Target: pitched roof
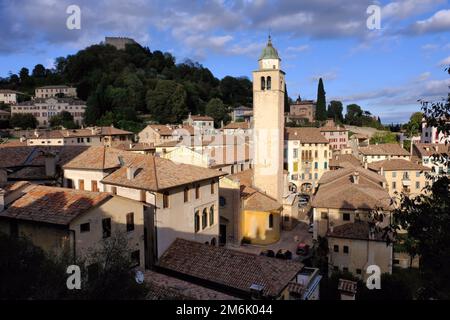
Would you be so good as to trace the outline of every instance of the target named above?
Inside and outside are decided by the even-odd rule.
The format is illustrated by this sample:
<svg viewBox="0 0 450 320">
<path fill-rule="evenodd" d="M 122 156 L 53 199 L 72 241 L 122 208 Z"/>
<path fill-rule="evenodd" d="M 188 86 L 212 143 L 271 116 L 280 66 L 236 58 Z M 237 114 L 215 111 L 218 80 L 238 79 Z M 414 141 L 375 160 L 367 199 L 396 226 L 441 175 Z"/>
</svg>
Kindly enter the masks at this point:
<svg viewBox="0 0 450 320">
<path fill-rule="evenodd" d="M 122 135 L 132 135 L 133 133 L 131 132 L 112 127 L 91 127 L 93 128 L 75 129 L 53 130 L 38 130 L 28 131 L 23 135 L 28 139 L 58 139 L 76 137 L 92 137 L 99 136 Z"/>
<path fill-rule="evenodd" d="M 170 160 L 149 155 L 145 155 L 133 154 L 132 158 L 127 165 L 118 169 L 103 179 L 101 183 L 153 191 L 159 191 L 208 179 L 217 178 L 227 174 L 216 170 L 204 168 L 186 164 L 176 163 Z M 132 179 L 128 179 L 127 172 L 129 169 L 133 170 L 134 174 Z"/>
<path fill-rule="evenodd" d="M 59 225 L 67 225 L 78 216 L 93 208 L 112 196 L 108 193 L 90 192 L 71 189 L 44 186 L 38 185 L 27 191 L 26 194 L 11 204 L 8 209 L 0 213 L 0 217 L 4 217 L 30 221 L 49 223 Z"/>
<path fill-rule="evenodd" d="M 391 209 L 391 199 L 388 193 L 382 186 L 386 181 L 384 177 L 361 167 L 349 167 L 332 171 L 325 173 L 319 181 L 319 187 L 317 192 L 313 198 L 312 206 L 316 208 L 325 208 L 348 209 L 355 210 L 359 209 L 370 210 L 380 208 L 387 210 Z M 355 183 L 354 176 L 355 172 L 359 175 L 358 183 Z"/>
<path fill-rule="evenodd" d="M 421 157 L 430 157 L 436 154 L 445 154 L 449 155 L 450 153 L 450 144 L 446 145 L 447 144 L 435 144 L 427 143 L 429 144 L 421 143 L 416 143 L 413 145 L 415 150 L 419 155 Z"/>
<path fill-rule="evenodd" d="M 337 154 L 332 156 L 329 163 L 330 167 L 345 167 L 350 165 L 351 166 L 361 166 L 361 164 L 360 160 L 351 154 Z"/>
<path fill-rule="evenodd" d="M 410 155 L 408 151 L 407 151 L 400 146 L 400 144 L 395 143 L 392 143 L 388 144 L 384 144 L 372 145 L 365 147 L 361 147 L 358 149 L 361 154 L 366 155 L 399 155 L 406 156 Z"/>
<path fill-rule="evenodd" d="M 424 171 L 428 171 L 432 169 L 417 163 L 403 159 L 391 159 L 389 160 L 385 160 L 373 162 L 368 164 L 368 168 L 375 171 L 380 171 L 382 167 L 384 171 L 388 171 L 399 170 L 409 170 Z"/>
<path fill-rule="evenodd" d="M 324 126 L 319 128 L 321 132 L 343 132 L 350 131 L 347 129 L 343 126 L 326 126 L 326 125 Z"/>
<path fill-rule="evenodd" d="M 291 128 L 287 127 L 285 131 L 285 135 L 287 140 L 299 140 L 301 144 L 302 143 L 328 143 L 328 141 L 321 133 L 319 128 L 305 127 L 295 128 Z"/>
<path fill-rule="evenodd" d="M 257 211 L 271 211 L 278 210 L 283 206 L 277 200 L 258 190 L 252 186 L 253 178 L 253 169 L 248 169 L 232 175 L 226 177 L 236 182 L 239 181 L 240 185 L 240 193 L 244 203 L 244 210 Z"/>
<path fill-rule="evenodd" d="M 118 168 L 121 166 L 121 158 L 125 164 L 130 162 L 134 155 L 133 153 L 126 151 L 110 147 L 100 146 L 92 146 L 69 161 L 62 167 L 65 169 L 81 169 L 104 170 Z"/>
<path fill-rule="evenodd" d="M 168 125 L 151 124 L 153 125 L 148 125 L 147 127 L 152 129 L 162 136 L 183 135 L 189 134 L 190 136 L 194 135 L 194 131 L 195 131 L 194 127 L 187 125 L 172 125 L 166 124 Z"/>
<path fill-rule="evenodd" d="M 3 189 L 5 192 L 5 196 L 7 196 L 16 191 L 29 186 L 31 185 L 31 183 L 27 181 L 18 181 L 16 182 L 8 182 L 0 183 L 0 189 Z"/>
<path fill-rule="evenodd" d="M 360 240 L 364 240 L 385 241 L 383 237 L 383 232 L 379 230 L 378 231 L 375 227 L 371 227 L 367 221 L 358 221 L 351 223 L 347 223 L 334 227 L 332 231 L 328 231 L 327 235 L 328 237 L 341 238 Z"/>
<path fill-rule="evenodd" d="M 250 124 L 247 122 L 230 122 L 230 123 L 226 125 L 223 129 L 248 129 L 250 128 Z"/>
<path fill-rule="evenodd" d="M 204 115 L 191 115 L 191 119 L 194 121 L 214 121 L 214 119 L 212 117 Z"/>
<path fill-rule="evenodd" d="M 281 292 L 289 283 L 303 268 L 303 264 L 298 262 L 276 259 L 237 251 L 221 247 L 217 247 L 177 238 L 159 259 L 158 266 L 163 269 L 216 285 L 222 287 L 240 291 L 244 294 L 251 294 L 251 285 L 258 285 L 263 287 L 263 295 L 267 297 L 277 297 Z"/>
<path fill-rule="evenodd" d="M 145 281 L 151 290 L 147 298 L 151 300 L 218 300 L 234 300 L 236 298 L 217 291 L 186 281 L 160 273 L 150 270 L 145 270 L 144 277 Z"/>
</svg>

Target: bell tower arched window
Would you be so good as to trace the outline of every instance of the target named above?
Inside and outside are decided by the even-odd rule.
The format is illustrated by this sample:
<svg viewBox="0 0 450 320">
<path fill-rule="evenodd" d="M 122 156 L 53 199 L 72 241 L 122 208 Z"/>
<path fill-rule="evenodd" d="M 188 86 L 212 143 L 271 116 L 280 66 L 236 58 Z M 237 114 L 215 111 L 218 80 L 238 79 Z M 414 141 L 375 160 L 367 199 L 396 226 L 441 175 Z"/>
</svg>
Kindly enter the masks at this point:
<svg viewBox="0 0 450 320">
<path fill-rule="evenodd" d="M 269 75 L 267 78 L 267 87 L 266 85 L 267 89 L 267 90 L 271 90 L 271 78 Z"/>
<path fill-rule="evenodd" d="M 261 77 L 261 90 L 265 90 L 266 84 L 265 77 Z"/>
</svg>

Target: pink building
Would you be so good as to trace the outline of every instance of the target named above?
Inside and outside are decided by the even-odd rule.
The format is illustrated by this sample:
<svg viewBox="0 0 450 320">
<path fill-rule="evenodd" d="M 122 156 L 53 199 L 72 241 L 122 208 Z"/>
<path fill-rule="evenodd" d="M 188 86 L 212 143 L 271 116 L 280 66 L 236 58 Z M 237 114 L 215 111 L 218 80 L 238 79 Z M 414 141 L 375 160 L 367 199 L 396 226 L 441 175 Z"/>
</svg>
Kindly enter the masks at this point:
<svg viewBox="0 0 450 320">
<path fill-rule="evenodd" d="M 348 147 L 348 130 L 343 126 L 335 125 L 334 120 L 328 120 L 325 126 L 320 128 L 321 134 L 329 141 L 330 149 L 331 151 L 336 150 L 340 150 Z"/>
</svg>

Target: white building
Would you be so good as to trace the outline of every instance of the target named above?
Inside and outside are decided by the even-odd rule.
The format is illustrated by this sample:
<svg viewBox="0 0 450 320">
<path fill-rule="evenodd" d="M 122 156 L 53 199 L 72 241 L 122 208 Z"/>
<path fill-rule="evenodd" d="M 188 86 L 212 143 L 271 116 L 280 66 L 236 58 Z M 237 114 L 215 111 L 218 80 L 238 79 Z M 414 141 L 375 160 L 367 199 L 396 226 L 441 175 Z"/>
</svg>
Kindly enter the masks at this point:
<svg viewBox="0 0 450 320">
<path fill-rule="evenodd" d="M 429 143 L 434 144 L 445 143 L 450 141 L 450 138 L 446 136 L 443 132 L 439 132 L 437 127 L 431 127 L 427 126 L 426 122 L 422 122 L 422 130 L 420 142 L 423 143 Z"/>
<path fill-rule="evenodd" d="M 59 114 L 64 111 L 68 112 L 73 116 L 75 124 L 82 125 L 84 120 L 83 120 L 86 107 L 86 103 L 84 101 L 72 98 L 55 98 L 37 98 L 31 101 L 20 103 L 11 107 L 11 115 L 18 114 L 32 114 L 38 121 L 39 126 L 44 127 L 48 127 L 51 118 Z"/>
<path fill-rule="evenodd" d="M 47 86 L 39 87 L 35 89 L 35 97 L 38 98 L 44 98 L 57 97 L 58 95 L 62 95 L 65 97 L 73 97 L 73 98 L 77 97 L 77 92 L 75 87 L 71 87 L 64 85 L 56 85 L 52 86 Z"/>
<path fill-rule="evenodd" d="M 183 124 L 191 126 L 195 128 L 195 130 L 199 130 L 201 133 L 210 134 L 214 132 L 215 132 L 214 124 L 214 120 L 212 117 L 201 115 L 192 115 L 190 113 L 187 119 L 183 121 Z"/>
<path fill-rule="evenodd" d="M 147 155 L 142 155 L 110 148 L 92 147 L 63 166 L 65 186 L 77 189 L 106 191 L 119 196 L 139 201 L 145 204 L 145 221 L 148 260 L 153 261 L 158 259 L 177 237 L 204 243 L 218 244 L 219 230 L 219 215 L 218 210 L 219 178 L 225 174 L 214 170 L 173 162 L 169 160 Z"/>
<path fill-rule="evenodd" d="M 0 89 L 0 103 L 8 104 L 11 105 L 15 105 L 17 102 L 17 97 L 19 93 L 15 91 L 11 90 Z"/>
</svg>

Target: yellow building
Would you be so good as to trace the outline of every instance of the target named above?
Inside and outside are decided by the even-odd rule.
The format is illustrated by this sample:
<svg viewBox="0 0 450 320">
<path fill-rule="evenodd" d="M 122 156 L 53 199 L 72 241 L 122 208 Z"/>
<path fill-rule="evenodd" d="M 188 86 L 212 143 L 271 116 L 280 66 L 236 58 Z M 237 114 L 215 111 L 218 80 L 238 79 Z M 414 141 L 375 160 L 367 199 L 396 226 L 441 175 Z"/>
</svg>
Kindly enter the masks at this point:
<svg viewBox="0 0 450 320">
<path fill-rule="evenodd" d="M 420 164 L 410 161 L 402 159 L 393 159 L 381 161 L 373 162 L 368 165 L 369 169 L 385 177 L 390 195 L 393 197 L 397 194 L 403 193 L 404 195 L 414 196 L 424 193 L 424 188 L 428 182 L 426 178 L 426 172 L 430 172 L 431 169 Z"/>
<path fill-rule="evenodd" d="M 243 240 L 255 244 L 268 244 L 276 242 L 280 239 L 281 225 L 281 214 L 283 210 L 283 206 L 274 199 L 252 187 L 251 182 L 253 174 L 253 170 L 249 169 L 230 176 L 225 177 L 220 180 L 220 199 L 219 197 L 221 227 L 220 225 L 222 243 L 227 242 L 238 244 Z"/>
</svg>

